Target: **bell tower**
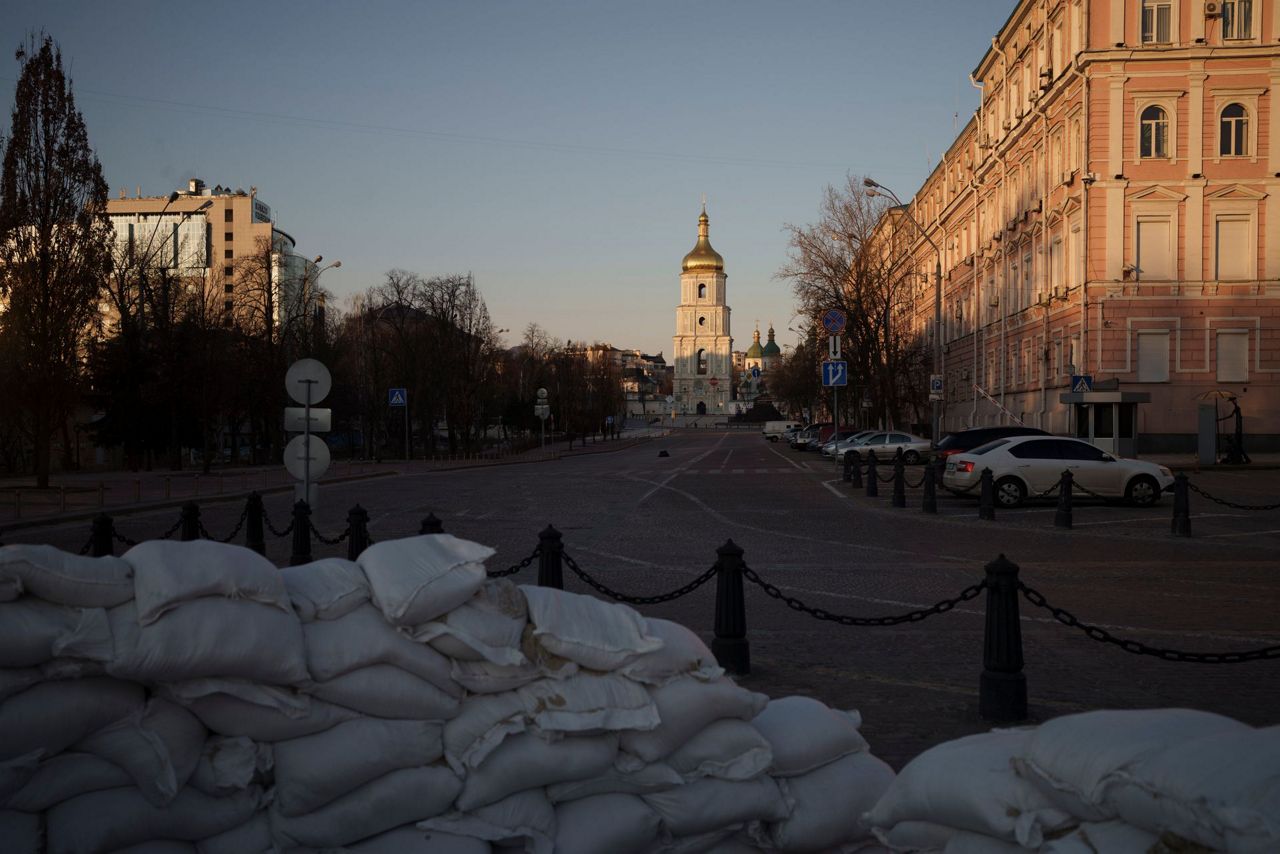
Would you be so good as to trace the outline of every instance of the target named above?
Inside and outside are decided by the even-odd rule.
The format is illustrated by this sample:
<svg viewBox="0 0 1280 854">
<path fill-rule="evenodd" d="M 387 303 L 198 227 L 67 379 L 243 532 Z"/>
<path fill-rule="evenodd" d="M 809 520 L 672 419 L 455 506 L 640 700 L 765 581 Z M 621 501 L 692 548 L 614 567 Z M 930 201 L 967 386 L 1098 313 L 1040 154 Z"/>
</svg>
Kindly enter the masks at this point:
<svg viewBox="0 0 1280 854">
<path fill-rule="evenodd" d="M 709 222 L 704 201 L 698 221 L 698 237 L 694 248 L 683 258 L 680 279 L 680 303 L 676 310 L 676 332 L 673 340 L 675 409 L 682 415 L 728 415 L 732 376 L 732 340 L 730 330 L 730 309 L 726 302 L 726 277 L 723 257 L 712 248 L 709 239 Z"/>
</svg>

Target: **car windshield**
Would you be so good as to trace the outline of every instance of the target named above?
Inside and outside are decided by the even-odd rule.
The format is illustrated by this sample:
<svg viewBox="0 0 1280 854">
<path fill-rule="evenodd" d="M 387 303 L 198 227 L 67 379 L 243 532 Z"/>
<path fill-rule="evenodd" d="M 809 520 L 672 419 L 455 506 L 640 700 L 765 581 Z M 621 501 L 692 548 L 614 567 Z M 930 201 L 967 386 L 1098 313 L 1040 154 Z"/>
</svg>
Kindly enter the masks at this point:
<svg viewBox="0 0 1280 854">
<path fill-rule="evenodd" d="M 983 455 L 992 450 L 1001 446 L 1008 444 L 1009 439 L 998 439 L 986 443 L 970 450 L 964 453 L 971 455 Z"/>
</svg>

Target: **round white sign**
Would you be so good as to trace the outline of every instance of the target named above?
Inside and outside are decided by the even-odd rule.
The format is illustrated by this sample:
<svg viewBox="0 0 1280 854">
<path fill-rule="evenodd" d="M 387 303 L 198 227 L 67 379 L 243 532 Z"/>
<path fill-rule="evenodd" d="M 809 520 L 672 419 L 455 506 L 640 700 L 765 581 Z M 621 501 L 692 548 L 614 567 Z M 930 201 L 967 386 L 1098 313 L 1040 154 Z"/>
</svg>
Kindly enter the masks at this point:
<svg viewBox="0 0 1280 854">
<path fill-rule="evenodd" d="M 331 390 L 332 380 L 329 370 L 319 361 L 311 358 L 304 358 L 293 363 L 287 371 L 285 381 L 286 390 L 292 399 L 298 403 L 315 405 L 322 401 Z M 308 401 L 308 388 L 311 396 Z"/>
<path fill-rule="evenodd" d="M 305 436 L 300 434 L 288 442 L 284 450 L 283 459 L 287 472 L 301 481 L 307 475 L 306 468 L 307 457 L 310 457 L 309 475 L 311 480 L 315 481 L 328 470 L 331 460 L 330 450 L 324 440 L 316 435 Z"/>
</svg>

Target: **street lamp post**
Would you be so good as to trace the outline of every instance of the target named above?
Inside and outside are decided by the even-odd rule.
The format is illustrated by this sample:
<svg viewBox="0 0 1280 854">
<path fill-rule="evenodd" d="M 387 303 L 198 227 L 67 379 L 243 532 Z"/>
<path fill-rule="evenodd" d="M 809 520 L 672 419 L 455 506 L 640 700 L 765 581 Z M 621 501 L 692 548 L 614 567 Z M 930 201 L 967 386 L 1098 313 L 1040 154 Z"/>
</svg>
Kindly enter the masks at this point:
<svg viewBox="0 0 1280 854">
<path fill-rule="evenodd" d="M 933 248 L 936 254 L 935 273 L 933 337 L 933 373 L 940 376 L 942 372 L 942 352 L 941 297 L 942 293 L 941 276 L 941 249 L 911 213 L 908 206 L 903 203 L 894 192 L 867 176 L 863 181 L 868 197 L 885 196 L 892 199 L 902 210 L 904 214 L 912 223 L 926 242 Z M 941 395 L 935 397 L 931 394 L 932 414 L 931 437 L 935 445 L 940 439 L 940 431 L 943 402 Z"/>
</svg>

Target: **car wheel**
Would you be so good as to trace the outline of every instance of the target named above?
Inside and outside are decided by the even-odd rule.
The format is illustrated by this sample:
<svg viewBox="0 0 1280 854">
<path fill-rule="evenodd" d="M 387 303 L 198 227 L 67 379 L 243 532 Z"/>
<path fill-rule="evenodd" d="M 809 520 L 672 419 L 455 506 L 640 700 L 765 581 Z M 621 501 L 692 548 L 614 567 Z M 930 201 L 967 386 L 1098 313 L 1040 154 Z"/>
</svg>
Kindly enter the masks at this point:
<svg viewBox="0 0 1280 854">
<path fill-rule="evenodd" d="M 903 462 L 907 465 L 916 465 L 920 460 L 920 456 L 918 452 L 913 450 L 908 450 L 903 455 Z"/>
<path fill-rule="evenodd" d="M 767 437 L 770 442 L 775 443 L 778 441 L 778 437 L 774 436 Z"/>
<path fill-rule="evenodd" d="M 1026 489 L 1020 480 L 1014 477 L 1004 477 L 994 483 L 995 501 L 999 506 L 1009 508 L 1016 507 L 1024 502 L 1026 495 Z"/>
<path fill-rule="evenodd" d="M 1143 475 L 1132 479 L 1126 488 L 1125 497 L 1129 503 L 1142 507 L 1151 506 L 1158 502 L 1161 495 L 1161 490 L 1157 482 L 1149 476 Z"/>
</svg>

